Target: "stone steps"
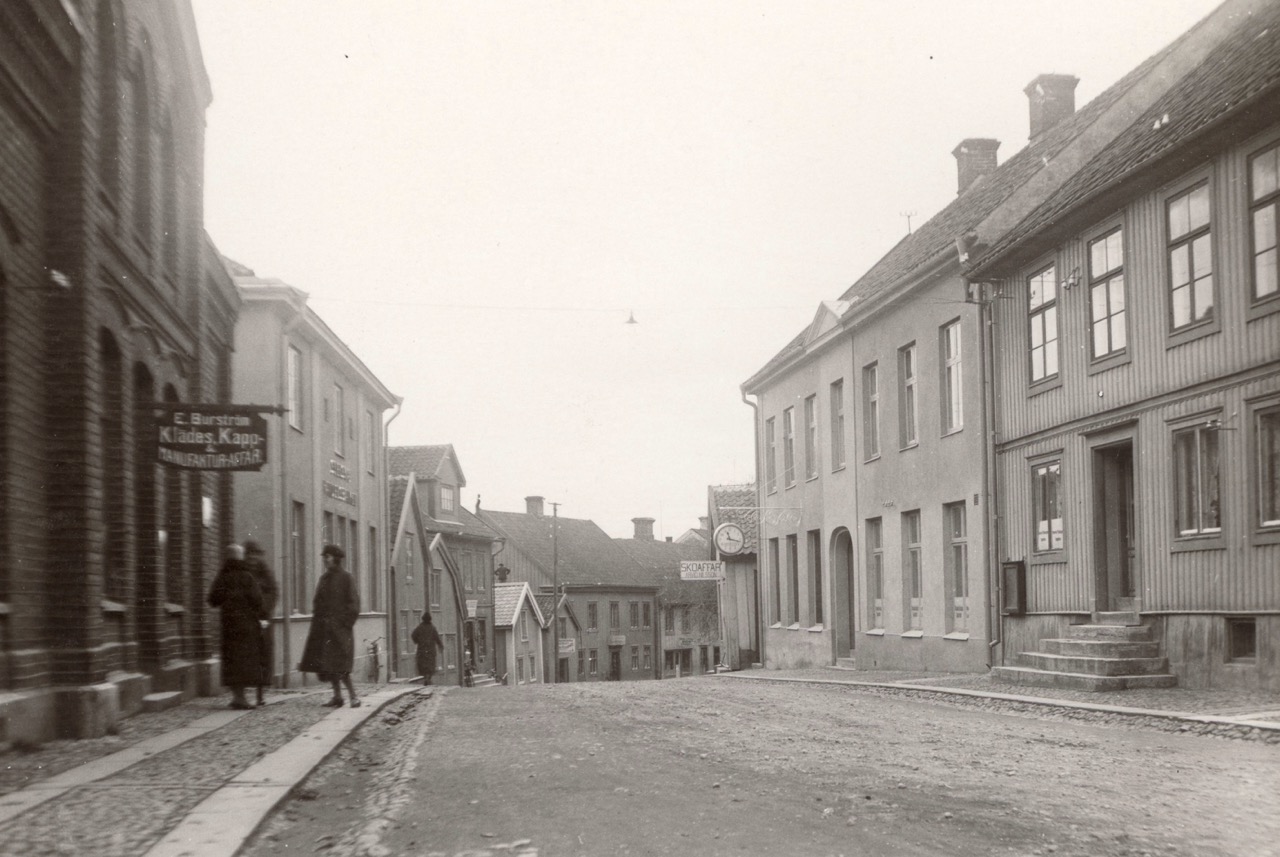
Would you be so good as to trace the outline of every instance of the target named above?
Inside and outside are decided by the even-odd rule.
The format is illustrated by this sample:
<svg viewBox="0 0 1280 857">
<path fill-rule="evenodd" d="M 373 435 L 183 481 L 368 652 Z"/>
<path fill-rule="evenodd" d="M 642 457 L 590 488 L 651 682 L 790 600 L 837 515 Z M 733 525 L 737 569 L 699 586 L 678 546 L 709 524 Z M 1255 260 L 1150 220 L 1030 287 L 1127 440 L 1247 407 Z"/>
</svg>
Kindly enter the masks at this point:
<svg viewBox="0 0 1280 857">
<path fill-rule="evenodd" d="M 168 692 L 158 692 L 147 694 L 142 697 L 142 711 L 147 712 L 157 712 L 176 707 L 183 702 L 183 694 L 179 691 L 170 691 Z"/>
<path fill-rule="evenodd" d="M 1019 653 L 1022 665 L 1035 669 L 1051 672 L 1060 672 L 1106 676 L 1129 675 L 1152 675 L 1162 673 L 1167 667 L 1166 659 L 1158 657 L 1139 657 L 1089 656 L 1048 654 L 1042 651 L 1030 653 Z"/>
<path fill-rule="evenodd" d="M 1019 666 L 999 666 L 992 669 L 993 678 L 1010 684 L 1029 686 L 1067 688 L 1098 692 L 1145 688 L 1170 688 L 1177 686 L 1177 676 L 1169 674 L 1143 675 L 1101 675 L 1061 672 L 1054 672 Z"/>
<path fill-rule="evenodd" d="M 1168 673 L 1168 660 L 1162 656 L 1152 627 L 1143 624 L 1135 611 L 1093 613 L 1090 623 L 1068 626 L 1065 638 L 1039 640 L 1037 652 L 1019 652 L 1016 665 L 993 667 L 991 675 L 995 680 L 1018 685 L 1069 688 L 1093 691 L 1108 691 L 1138 688 L 1164 688 L 1177 686 L 1177 677 Z"/>
</svg>

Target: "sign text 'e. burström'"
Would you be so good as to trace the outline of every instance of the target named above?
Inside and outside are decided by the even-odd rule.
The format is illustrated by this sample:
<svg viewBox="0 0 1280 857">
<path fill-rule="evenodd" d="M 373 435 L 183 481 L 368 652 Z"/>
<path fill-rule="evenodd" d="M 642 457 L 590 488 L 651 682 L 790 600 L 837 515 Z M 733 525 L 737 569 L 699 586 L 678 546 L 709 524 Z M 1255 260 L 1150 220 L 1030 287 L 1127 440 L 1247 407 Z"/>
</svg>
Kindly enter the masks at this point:
<svg viewBox="0 0 1280 857">
<path fill-rule="evenodd" d="M 157 458 L 161 464 L 182 469 L 212 471 L 258 471 L 267 461 L 268 432 L 266 418 L 260 413 L 245 413 L 243 409 L 232 406 L 223 408 L 216 405 L 194 405 L 187 409 L 167 409 L 157 417 Z"/>
</svg>

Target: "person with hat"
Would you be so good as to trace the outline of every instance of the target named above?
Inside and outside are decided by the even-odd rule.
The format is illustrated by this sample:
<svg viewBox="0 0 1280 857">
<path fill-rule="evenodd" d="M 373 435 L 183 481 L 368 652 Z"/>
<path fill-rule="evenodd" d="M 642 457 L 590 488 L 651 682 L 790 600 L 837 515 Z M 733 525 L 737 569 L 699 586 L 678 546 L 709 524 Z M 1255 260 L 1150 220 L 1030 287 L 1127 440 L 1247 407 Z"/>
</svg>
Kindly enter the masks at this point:
<svg viewBox="0 0 1280 857">
<path fill-rule="evenodd" d="M 354 646 L 353 629 L 360 611 L 359 595 L 354 578 L 343 566 L 345 551 L 337 545 L 327 543 L 321 552 L 325 570 L 318 583 L 313 600 L 312 619 L 298 670 L 315 673 L 320 680 L 331 682 L 334 695 L 326 705 L 337 708 L 344 704 L 340 686 L 346 684 L 351 708 L 362 705 L 356 694 L 351 676 L 354 660 Z"/>
<path fill-rule="evenodd" d="M 219 608 L 221 616 L 221 676 L 223 685 L 231 689 L 233 696 L 230 707 L 236 709 L 250 709 L 254 707 L 245 697 L 245 687 L 258 684 L 261 676 L 261 632 L 260 621 L 266 617 L 262 593 L 254 576 L 245 565 L 243 547 L 233 544 L 227 547 L 225 562 L 212 583 L 208 598 L 209 605 Z"/>
<path fill-rule="evenodd" d="M 265 688 L 273 682 L 273 633 L 270 627 L 269 617 L 274 614 L 279 596 L 279 588 L 271 569 L 265 559 L 265 553 L 259 543 L 251 539 L 244 541 L 245 565 L 254 576 L 262 593 L 266 617 L 261 622 L 261 672 L 257 685 L 257 706 L 265 705 Z"/>
</svg>

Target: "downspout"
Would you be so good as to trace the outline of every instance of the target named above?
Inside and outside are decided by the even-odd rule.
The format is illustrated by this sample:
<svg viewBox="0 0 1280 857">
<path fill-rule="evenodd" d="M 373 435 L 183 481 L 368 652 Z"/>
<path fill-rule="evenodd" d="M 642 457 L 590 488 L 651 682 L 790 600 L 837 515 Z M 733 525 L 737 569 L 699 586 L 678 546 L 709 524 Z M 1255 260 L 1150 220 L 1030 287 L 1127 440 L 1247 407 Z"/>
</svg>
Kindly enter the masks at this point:
<svg viewBox="0 0 1280 857">
<path fill-rule="evenodd" d="M 386 591 L 389 604 L 385 624 L 386 650 L 388 654 L 387 673 L 389 682 L 393 671 L 393 665 L 399 665 L 398 636 L 393 633 L 397 605 L 395 595 L 395 570 L 391 560 L 391 550 L 394 545 L 393 537 L 389 530 L 390 492 L 391 488 L 389 468 L 389 445 L 388 441 L 390 424 L 401 414 L 403 398 L 393 396 L 395 411 L 385 422 L 382 441 L 383 477 L 385 489 L 381 498 L 380 533 L 387 550 L 380 552 L 386 559 Z M 424 574 L 429 581 L 429 569 Z M 373 573 L 381 573 L 375 569 Z"/>
<path fill-rule="evenodd" d="M 744 387 L 740 387 L 742 402 L 753 409 L 754 470 L 755 474 L 757 514 L 757 535 L 755 589 L 755 598 L 756 614 L 754 623 L 758 648 L 757 655 L 762 666 L 766 663 L 763 612 L 764 606 L 760 591 L 761 586 L 764 554 L 764 509 L 763 482 L 761 478 L 761 414 L 759 402 L 751 402 Z M 738 644 L 739 659 L 741 659 L 741 643 Z"/>
<path fill-rule="evenodd" d="M 999 574 L 998 551 L 999 527 L 993 456 L 995 414 L 994 393 L 994 362 L 992 330 L 994 320 L 992 311 L 993 303 L 985 294 L 987 283 L 976 283 L 980 292 L 978 296 L 980 351 L 980 380 L 982 395 L 982 423 L 981 427 L 983 483 L 982 494 L 986 509 L 985 519 L 986 525 L 985 597 L 988 613 L 988 627 L 991 638 L 988 649 L 988 668 L 994 665 L 996 650 L 1003 642 L 1002 582 Z M 963 282 L 967 294 L 970 283 L 966 278 Z M 1003 651 L 999 658 L 1003 662 Z"/>
<path fill-rule="evenodd" d="M 282 328 L 280 341 L 282 346 L 279 380 L 279 400 L 283 406 L 280 415 L 279 499 L 280 509 L 277 518 L 281 525 L 281 536 L 279 544 L 281 579 L 281 602 L 282 619 L 281 626 L 282 646 L 282 687 L 287 689 L 290 685 L 291 644 L 292 588 L 294 581 L 287 564 L 288 550 L 286 546 L 291 544 L 291 531 L 292 509 L 289 500 L 287 477 L 287 459 L 289 420 L 287 408 L 288 400 L 288 375 L 289 335 L 305 318 L 306 304 L 303 296 L 294 315 Z"/>
</svg>

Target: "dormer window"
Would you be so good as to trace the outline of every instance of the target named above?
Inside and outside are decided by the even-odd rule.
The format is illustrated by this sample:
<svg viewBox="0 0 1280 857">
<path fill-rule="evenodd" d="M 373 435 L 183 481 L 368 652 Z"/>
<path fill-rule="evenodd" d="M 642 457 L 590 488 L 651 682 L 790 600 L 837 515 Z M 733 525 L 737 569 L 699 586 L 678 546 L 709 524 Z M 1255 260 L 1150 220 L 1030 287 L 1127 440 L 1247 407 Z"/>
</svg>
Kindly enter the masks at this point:
<svg viewBox="0 0 1280 857">
<path fill-rule="evenodd" d="M 453 486 L 441 486 L 440 491 L 440 507 L 443 512 L 453 512 L 455 509 L 455 495 Z"/>
</svg>

